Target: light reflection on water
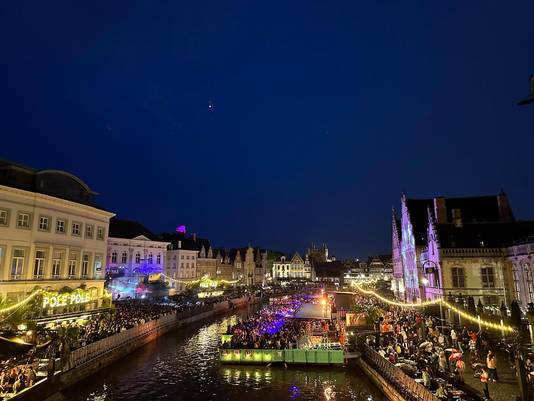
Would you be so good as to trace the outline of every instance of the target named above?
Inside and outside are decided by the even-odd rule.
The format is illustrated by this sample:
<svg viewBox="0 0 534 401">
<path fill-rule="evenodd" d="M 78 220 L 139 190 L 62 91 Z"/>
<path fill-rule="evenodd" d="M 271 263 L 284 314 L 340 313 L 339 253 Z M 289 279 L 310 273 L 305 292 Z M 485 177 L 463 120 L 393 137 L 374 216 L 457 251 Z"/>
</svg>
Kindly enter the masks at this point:
<svg viewBox="0 0 534 401">
<path fill-rule="evenodd" d="M 218 342 L 221 334 L 225 332 L 229 319 L 234 323 L 237 315 L 213 322 L 189 327 L 162 337 L 70 389 L 64 394 L 66 399 L 74 401 L 159 400 L 165 399 L 194 401 L 199 400 L 265 400 L 269 401 L 298 400 L 343 400 L 380 401 L 385 399 L 379 393 L 356 368 L 324 367 L 318 368 L 296 367 L 280 367 L 220 365 L 218 361 Z"/>
</svg>

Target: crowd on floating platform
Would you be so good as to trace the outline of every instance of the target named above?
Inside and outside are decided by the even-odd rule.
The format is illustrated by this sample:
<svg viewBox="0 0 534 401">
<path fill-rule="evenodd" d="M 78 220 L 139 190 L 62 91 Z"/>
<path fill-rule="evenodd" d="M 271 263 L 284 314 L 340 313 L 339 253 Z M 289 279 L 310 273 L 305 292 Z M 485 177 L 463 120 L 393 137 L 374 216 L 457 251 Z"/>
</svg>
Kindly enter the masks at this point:
<svg viewBox="0 0 534 401">
<path fill-rule="evenodd" d="M 311 320 L 291 319 L 304 302 L 316 303 L 317 299 L 307 296 L 295 297 L 277 301 L 265 307 L 248 319 L 240 320 L 233 326 L 227 327 L 227 334 L 231 334 L 231 341 L 223 343 L 222 347 L 238 349 L 291 349 L 311 346 L 309 340 L 313 333 L 314 326 Z M 318 322 L 321 333 L 333 329 L 330 322 Z"/>
</svg>

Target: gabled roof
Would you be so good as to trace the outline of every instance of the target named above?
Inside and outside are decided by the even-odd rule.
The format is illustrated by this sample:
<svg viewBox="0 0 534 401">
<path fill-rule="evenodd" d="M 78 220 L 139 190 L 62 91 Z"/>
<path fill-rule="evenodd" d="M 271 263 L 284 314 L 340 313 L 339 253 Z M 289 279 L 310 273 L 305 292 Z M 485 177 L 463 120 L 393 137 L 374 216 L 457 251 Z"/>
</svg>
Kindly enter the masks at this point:
<svg viewBox="0 0 534 401">
<path fill-rule="evenodd" d="M 453 224 L 437 224 L 436 227 L 439 243 L 441 248 L 498 248 L 510 246 L 512 244 L 534 235 L 534 221 L 515 221 L 513 222 L 479 223 L 466 223 L 461 227 L 457 227 Z"/>
<path fill-rule="evenodd" d="M 110 219 L 109 234 L 110 237 L 118 238 L 133 239 L 140 236 L 143 236 L 153 241 L 157 241 L 160 239 L 155 235 L 143 225 L 140 223 L 135 221 L 119 219 L 115 217 Z"/>
<path fill-rule="evenodd" d="M 339 261 L 334 261 L 332 262 L 322 262 L 314 263 L 313 266 L 315 273 L 317 277 L 340 277 L 344 273 L 347 268 L 343 262 Z"/>
</svg>

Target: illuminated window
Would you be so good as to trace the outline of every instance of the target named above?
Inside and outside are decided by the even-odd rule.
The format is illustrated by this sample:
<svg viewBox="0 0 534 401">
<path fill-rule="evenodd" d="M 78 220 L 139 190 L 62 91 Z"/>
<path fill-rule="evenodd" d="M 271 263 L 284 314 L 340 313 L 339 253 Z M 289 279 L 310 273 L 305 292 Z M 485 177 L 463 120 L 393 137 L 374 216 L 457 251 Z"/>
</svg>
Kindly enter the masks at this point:
<svg viewBox="0 0 534 401">
<path fill-rule="evenodd" d="M 84 256 L 83 254 L 82 267 L 82 277 L 86 277 L 88 276 L 89 260 L 89 255 L 85 254 Z"/>
<path fill-rule="evenodd" d="M 37 250 L 36 252 L 34 264 L 34 269 L 33 273 L 35 278 L 42 278 L 44 274 L 45 254 L 45 252 L 41 250 Z"/>
<path fill-rule="evenodd" d="M 76 276 L 77 259 L 76 255 L 71 255 L 71 259 L 69 260 L 68 273 L 69 277 L 72 278 Z"/>
<path fill-rule="evenodd" d="M 81 223 L 77 222 L 73 222 L 72 225 L 72 235 L 79 236 L 81 235 Z"/>
<path fill-rule="evenodd" d="M 45 216 L 40 216 L 39 219 L 39 230 L 46 231 L 50 230 L 49 229 L 49 218 Z"/>
<path fill-rule="evenodd" d="M 56 232 L 61 233 L 65 233 L 65 231 L 66 221 L 62 219 L 57 219 L 56 222 Z"/>
<path fill-rule="evenodd" d="M 9 214 L 8 210 L 0 210 L 0 225 L 3 226 L 7 226 L 9 222 Z"/>
<path fill-rule="evenodd" d="M 32 216 L 28 213 L 18 213 L 17 220 L 17 227 L 20 228 L 30 228 L 30 218 Z"/>
<path fill-rule="evenodd" d="M 465 282 L 464 269 L 461 267 L 454 267 L 451 269 L 452 273 L 452 286 L 456 288 L 461 288 L 465 287 Z"/>
<path fill-rule="evenodd" d="M 11 268 L 11 278 L 14 279 L 20 279 L 23 273 L 24 260 L 25 256 L 25 251 L 21 249 L 15 249 L 14 248 L 13 253 Z"/>
<path fill-rule="evenodd" d="M 491 288 L 495 287 L 494 273 L 494 269 L 491 267 L 482 267 L 481 270 L 482 288 Z"/>
<path fill-rule="evenodd" d="M 85 229 L 86 234 L 85 234 L 87 238 L 93 238 L 93 235 L 94 229 L 93 225 L 90 225 L 86 224 L 86 231 Z"/>
<path fill-rule="evenodd" d="M 98 226 L 97 229 L 97 239 L 100 240 L 104 240 L 104 227 Z"/>
<path fill-rule="evenodd" d="M 62 256 L 61 252 L 54 252 L 54 256 L 52 262 L 52 274 L 53 278 L 59 278 L 61 274 L 61 256 Z"/>
</svg>

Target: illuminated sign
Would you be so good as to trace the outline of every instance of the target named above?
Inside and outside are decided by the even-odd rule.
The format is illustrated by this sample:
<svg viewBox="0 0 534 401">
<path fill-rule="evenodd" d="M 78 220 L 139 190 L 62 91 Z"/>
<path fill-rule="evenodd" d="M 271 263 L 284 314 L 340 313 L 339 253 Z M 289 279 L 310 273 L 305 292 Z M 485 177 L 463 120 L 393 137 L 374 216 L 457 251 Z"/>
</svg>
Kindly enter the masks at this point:
<svg viewBox="0 0 534 401">
<path fill-rule="evenodd" d="M 198 298 L 204 298 L 215 297 L 223 295 L 224 292 L 222 291 L 213 291 L 211 292 L 201 292 L 197 294 Z"/>
<path fill-rule="evenodd" d="M 77 291 L 75 292 L 62 294 L 50 292 L 43 295 L 42 304 L 42 308 L 53 308 L 71 305 L 81 304 L 89 302 L 91 300 L 89 292 L 85 291 Z"/>
</svg>

